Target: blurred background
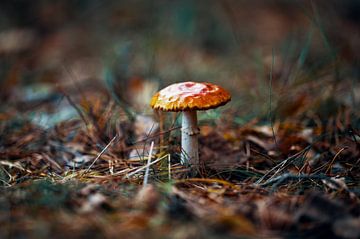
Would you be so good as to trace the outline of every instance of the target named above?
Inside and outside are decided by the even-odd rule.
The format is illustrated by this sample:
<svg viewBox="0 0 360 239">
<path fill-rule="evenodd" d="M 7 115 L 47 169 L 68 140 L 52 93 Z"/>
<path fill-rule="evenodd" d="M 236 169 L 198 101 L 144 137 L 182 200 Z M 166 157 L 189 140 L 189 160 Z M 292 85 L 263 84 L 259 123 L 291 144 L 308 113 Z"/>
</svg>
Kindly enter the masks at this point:
<svg viewBox="0 0 360 239">
<path fill-rule="evenodd" d="M 2 0 L 0 4 L 0 106 L 1 118 L 6 118 L 10 112 L 17 114 L 24 110 L 40 124 L 45 119 L 35 114 L 29 114 L 28 110 L 33 110 L 42 102 L 55 102 L 55 106 L 45 109 L 57 114 L 54 118 L 46 118 L 44 124 L 54 123 L 77 116 L 75 109 L 60 112 L 62 99 L 67 96 L 75 102 L 80 97 L 83 102 L 96 98 L 107 102 L 111 100 L 134 112 L 150 112 L 148 102 L 154 92 L 171 83 L 182 81 L 206 81 L 220 84 L 233 93 L 233 102 L 224 108 L 234 113 L 236 122 L 244 124 L 255 117 L 266 117 L 271 107 L 277 119 L 315 114 L 324 119 L 346 107 L 356 109 L 360 100 L 359 68 L 360 42 L 359 28 L 360 18 L 360 2 L 356 0 L 292 1 L 281 0 L 263 1 L 258 0 L 252 1 L 233 0 L 213 1 L 167 0 L 151 1 L 128 0 L 116 1 L 82 0 L 56 0 L 50 1 Z M 268 105 L 271 97 L 272 106 Z"/>
</svg>

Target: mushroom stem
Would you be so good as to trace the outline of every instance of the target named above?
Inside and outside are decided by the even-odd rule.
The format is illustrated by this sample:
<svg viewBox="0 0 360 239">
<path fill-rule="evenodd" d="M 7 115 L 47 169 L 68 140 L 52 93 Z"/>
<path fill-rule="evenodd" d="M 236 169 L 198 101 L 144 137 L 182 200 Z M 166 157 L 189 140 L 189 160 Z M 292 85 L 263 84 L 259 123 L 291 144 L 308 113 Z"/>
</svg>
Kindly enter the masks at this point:
<svg viewBox="0 0 360 239">
<path fill-rule="evenodd" d="M 185 111 L 183 112 L 182 121 L 182 133 L 181 137 L 182 143 L 182 147 L 183 151 L 181 155 L 181 163 L 184 165 L 190 165 L 193 171 L 197 171 L 198 169 L 199 164 L 198 143 L 198 135 L 200 131 L 197 125 L 197 113 L 194 109 L 193 111 Z"/>
</svg>

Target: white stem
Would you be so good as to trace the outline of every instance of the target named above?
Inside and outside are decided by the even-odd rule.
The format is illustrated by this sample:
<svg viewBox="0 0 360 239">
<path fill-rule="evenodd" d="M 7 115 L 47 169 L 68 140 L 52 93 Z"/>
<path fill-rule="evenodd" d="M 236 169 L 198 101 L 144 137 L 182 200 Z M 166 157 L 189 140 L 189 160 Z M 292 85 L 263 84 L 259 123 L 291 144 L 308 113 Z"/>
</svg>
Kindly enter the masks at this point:
<svg viewBox="0 0 360 239">
<path fill-rule="evenodd" d="M 197 125 L 197 112 L 195 111 L 185 111 L 183 112 L 182 121 L 182 147 L 183 151 L 181 155 L 181 163 L 184 165 L 190 165 L 192 169 L 196 170 L 197 172 L 199 164 L 198 145 L 198 139 L 199 129 Z"/>
</svg>

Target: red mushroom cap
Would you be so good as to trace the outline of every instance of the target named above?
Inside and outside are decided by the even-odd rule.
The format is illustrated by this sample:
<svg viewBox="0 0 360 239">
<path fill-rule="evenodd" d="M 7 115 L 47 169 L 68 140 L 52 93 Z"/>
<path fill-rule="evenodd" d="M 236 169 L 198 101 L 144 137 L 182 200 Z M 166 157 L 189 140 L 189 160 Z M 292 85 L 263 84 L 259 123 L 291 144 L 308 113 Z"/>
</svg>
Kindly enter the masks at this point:
<svg viewBox="0 0 360 239">
<path fill-rule="evenodd" d="M 163 89 L 154 95 L 152 99 L 150 104 L 152 108 L 161 110 L 166 111 L 180 111 L 203 110 L 211 109 L 225 104 L 231 100 L 231 96 L 227 91 L 220 87 L 216 85 L 209 83 L 204 82 L 200 83 L 196 82 L 182 82 L 173 84 Z"/>
</svg>

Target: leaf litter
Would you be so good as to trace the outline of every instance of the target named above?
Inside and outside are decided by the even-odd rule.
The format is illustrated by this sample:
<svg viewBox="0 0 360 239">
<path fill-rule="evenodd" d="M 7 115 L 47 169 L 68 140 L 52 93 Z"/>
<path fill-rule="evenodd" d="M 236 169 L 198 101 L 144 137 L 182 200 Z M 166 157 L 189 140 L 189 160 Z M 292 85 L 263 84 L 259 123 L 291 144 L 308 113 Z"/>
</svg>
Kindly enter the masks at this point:
<svg viewBox="0 0 360 239">
<path fill-rule="evenodd" d="M 286 14 L 271 10 L 264 4 L 249 5 L 233 1 L 230 9 L 224 2 L 224 14 L 232 20 L 231 27 L 236 28 L 252 12 L 259 24 L 251 23 L 262 29 L 257 34 L 272 36 L 269 44 L 263 36 L 260 42 L 246 40 L 231 50 L 230 56 L 212 55 L 215 45 L 204 40 L 204 50 L 166 38 L 167 43 L 137 42 L 157 49 L 157 62 L 151 62 L 150 73 L 143 73 L 145 59 L 127 39 L 114 39 L 120 47 L 104 70 L 91 42 L 92 54 L 81 56 L 85 44 L 83 27 L 66 28 L 43 37 L 30 28 L 5 31 L 0 34 L 0 55 L 11 58 L 11 65 L 4 64 L 0 112 L 0 238 L 218 238 L 360 238 L 360 142 L 358 102 L 359 89 L 348 74 L 355 67 L 356 43 L 350 36 L 348 42 L 336 35 L 344 43 L 335 62 L 321 58 L 322 48 L 310 56 L 315 58 L 305 59 L 309 45 L 303 48 L 299 57 L 266 50 L 266 43 L 272 46 L 280 39 L 285 39 L 286 28 L 293 29 L 290 23 L 306 21 L 297 12 L 289 22 Z M 200 173 L 194 178 L 189 177 L 189 170 L 180 164 L 181 153 L 178 115 L 148 112 L 148 99 L 166 78 L 177 80 L 188 78 L 190 71 L 196 79 L 218 79 L 236 93 L 232 105 L 223 110 L 199 114 L 201 133 L 199 137 L 200 153 Z M 132 10 L 128 15 L 119 9 L 111 15 L 111 24 L 127 21 L 140 29 L 146 25 Z M 271 87 L 262 82 L 262 73 L 273 68 Z M 341 83 L 336 82 L 336 68 L 344 67 Z M 273 103 L 273 112 L 267 116 L 269 90 Z M 245 48 L 258 49 L 259 45 L 265 45 L 264 53 L 246 51 Z M 238 79 L 239 72 L 232 72 L 239 67 L 241 72 L 241 80 L 227 81 L 223 79 Z M 273 32 L 277 24 L 283 25 L 284 32 Z M 316 32 L 311 24 L 309 38 L 315 38 Z M 290 40 L 283 47 L 298 49 Z M 244 40 L 236 29 L 234 34 L 237 41 Z M 26 79 L 36 78 L 37 84 L 27 84 Z M 244 51 L 245 58 L 232 57 L 240 52 Z M 101 81 L 101 70 L 105 71 L 105 83 Z M 39 79 L 32 75 L 32 71 L 41 73 Z M 50 68 L 57 64 L 61 65 L 61 70 Z M 40 41 L 38 48 L 33 46 L 36 39 Z M 315 16 L 307 20 L 319 23 Z M 255 64 L 247 62 L 253 56 Z M 68 64 L 62 64 L 62 58 L 67 59 Z M 319 42 L 312 42 L 318 48 Z M 256 71 L 252 68 L 265 68 Z"/>
<path fill-rule="evenodd" d="M 167 138 L 169 143 L 159 148 L 159 129 L 157 125 L 150 133 L 151 126 L 128 122 L 126 116 L 120 117 L 122 110 L 110 102 L 108 106 L 83 109 L 88 124 L 80 118 L 62 122 L 54 127 L 45 129 L 29 120 L 18 122 L 14 119 L 1 122 L 1 173 L 2 195 L 1 220 L 2 236 L 14 234 L 18 236 L 42 233 L 56 235 L 65 228 L 61 235 L 83 236 L 90 235 L 111 237 L 120 235 L 140 238 L 144 233 L 155 238 L 178 234 L 180 238 L 196 237 L 201 238 L 211 234 L 214 238 L 243 236 L 251 238 L 260 236 L 274 238 L 300 235 L 305 238 L 332 237 L 355 238 L 359 236 L 359 186 L 360 177 L 358 132 L 352 128 L 334 129 L 332 135 L 323 136 L 320 129 L 307 127 L 300 123 L 276 123 L 275 128 L 278 144 L 274 143 L 270 126 L 254 124 L 242 126 L 222 125 L 220 130 L 213 126 L 203 126 L 200 138 L 201 171 L 197 178 L 187 178 L 188 170 L 179 164 L 180 149 L 178 145 L 179 135 L 175 131 L 172 138 Z M 149 142 L 155 142 L 154 158 L 148 166 Z M 147 167 L 150 184 L 141 187 Z M 94 107 L 104 101 L 95 98 Z M 127 158 L 134 150 L 139 152 L 133 157 Z M 181 233 L 184 224 L 188 229 Z M 108 107 L 114 109 L 104 114 Z M 148 120 L 141 115 L 141 121 Z M 154 123 L 150 117 L 149 125 Z M 170 170 L 171 176 L 170 182 L 168 176 Z"/>
</svg>

